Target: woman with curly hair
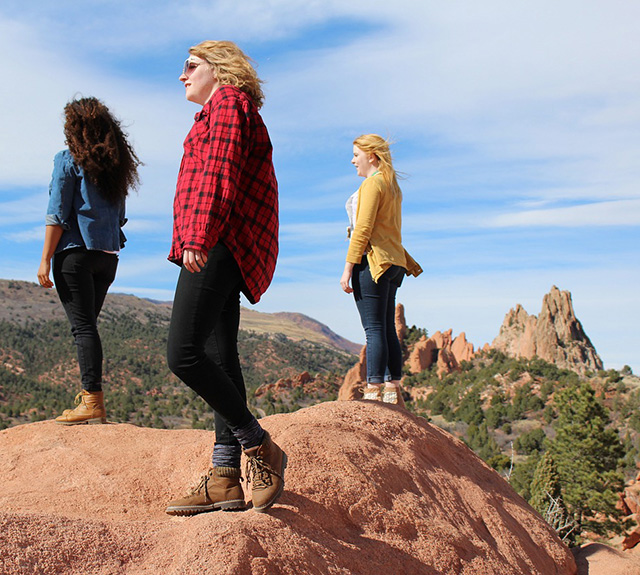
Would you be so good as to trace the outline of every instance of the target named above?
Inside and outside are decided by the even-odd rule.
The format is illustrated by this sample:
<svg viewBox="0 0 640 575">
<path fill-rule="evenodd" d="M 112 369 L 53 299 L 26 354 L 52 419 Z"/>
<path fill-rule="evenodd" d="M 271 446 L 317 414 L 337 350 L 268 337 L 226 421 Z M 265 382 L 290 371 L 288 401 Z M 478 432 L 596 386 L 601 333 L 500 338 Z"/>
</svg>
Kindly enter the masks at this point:
<svg viewBox="0 0 640 575">
<path fill-rule="evenodd" d="M 136 188 L 139 182 L 137 169 L 140 163 L 119 122 L 99 99 L 90 97 L 73 100 L 66 105 L 64 131 L 68 148 L 58 153 L 54 159 L 54 169 L 50 186 L 42 260 L 37 274 L 40 285 L 46 288 L 54 287 L 50 275 L 53 263 L 53 277 L 59 297 L 69 320 L 76 347 L 81 378 L 82 390 L 76 397 L 77 408 L 66 411 L 54 421 L 64 425 L 107 422 L 102 387 L 102 348 L 97 326 L 97 320 L 109 287 L 115 278 L 119 250 L 123 248 L 126 239 L 121 229 L 125 222 L 125 201 L 130 188 Z"/>
<path fill-rule="evenodd" d="M 247 481 L 251 482 L 253 509 L 261 512 L 271 507 L 283 490 L 287 456 L 261 426 L 247 406 L 245 385 L 239 361 L 237 343 L 240 314 L 240 292 L 252 303 L 256 303 L 269 286 L 274 273 L 278 251 L 278 189 L 272 159 L 272 145 L 265 125 L 259 113 L 264 98 L 260 81 L 248 57 L 231 41 L 205 41 L 191 48 L 179 80 L 184 84 L 186 99 L 202 107 L 186 139 L 175 193 L 173 239 L 169 259 L 181 267 L 174 300 L 168 340 L 168 362 L 170 369 L 212 408 L 215 419 L 215 438 L 211 468 L 187 495 L 169 503 L 165 512 L 174 515 L 189 515 L 221 509 L 241 509 L 245 507 L 245 498 L 240 482 L 242 452 L 247 456 Z"/>
<path fill-rule="evenodd" d="M 366 134 L 354 139 L 352 164 L 356 167 L 357 175 L 365 179 L 360 187 L 349 199 L 346 206 L 350 223 L 349 230 L 351 239 L 340 284 L 344 292 L 353 294 L 365 333 L 366 343 L 367 384 L 363 391 L 364 398 L 392 404 L 403 404 L 400 386 L 402 371 L 402 353 L 395 327 L 395 307 L 396 293 L 405 275 L 418 275 L 423 271 L 402 246 L 401 227 L 401 212 L 402 194 L 393 165 L 388 141 L 376 134 Z"/>
</svg>

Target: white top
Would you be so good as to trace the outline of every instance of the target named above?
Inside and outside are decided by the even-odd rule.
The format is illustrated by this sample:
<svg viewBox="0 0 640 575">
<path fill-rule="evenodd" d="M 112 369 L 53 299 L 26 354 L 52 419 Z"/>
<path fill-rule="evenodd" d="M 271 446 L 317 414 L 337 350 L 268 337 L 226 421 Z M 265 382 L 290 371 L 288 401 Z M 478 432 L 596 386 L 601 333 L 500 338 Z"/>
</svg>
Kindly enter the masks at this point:
<svg viewBox="0 0 640 575">
<path fill-rule="evenodd" d="M 345 206 L 348 215 L 349 221 L 349 225 L 347 228 L 347 237 L 350 238 L 352 233 L 355 228 L 358 199 L 358 190 L 356 190 L 348 199 Z"/>
</svg>

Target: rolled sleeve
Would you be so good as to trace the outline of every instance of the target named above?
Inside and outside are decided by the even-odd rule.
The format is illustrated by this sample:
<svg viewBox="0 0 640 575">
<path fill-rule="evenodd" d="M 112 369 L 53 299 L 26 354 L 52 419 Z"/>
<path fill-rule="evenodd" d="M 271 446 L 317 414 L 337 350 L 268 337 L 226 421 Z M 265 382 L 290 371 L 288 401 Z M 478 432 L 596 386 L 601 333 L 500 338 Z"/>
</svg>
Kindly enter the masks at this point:
<svg viewBox="0 0 640 575">
<path fill-rule="evenodd" d="M 73 170 L 73 165 L 68 151 L 62 151 L 55 156 L 54 161 L 54 168 L 51 182 L 49 188 L 49 202 L 45 219 L 46 225 L 55 225 L 63 227 L 66 230 L 70 229 L 69 219 L 73 211 L 74 192 L 76 185 L 76 180 L 77 176 Z"/>
<path fill-rule="evenodd" d="M 70 227 L 67 223 L 62 221 L 58 215 L 52 214 L 47 214 L 45 217 L 45 225 L 50 225 L 59 226 L 66 230 L 70 229 Z"/>
</svg>

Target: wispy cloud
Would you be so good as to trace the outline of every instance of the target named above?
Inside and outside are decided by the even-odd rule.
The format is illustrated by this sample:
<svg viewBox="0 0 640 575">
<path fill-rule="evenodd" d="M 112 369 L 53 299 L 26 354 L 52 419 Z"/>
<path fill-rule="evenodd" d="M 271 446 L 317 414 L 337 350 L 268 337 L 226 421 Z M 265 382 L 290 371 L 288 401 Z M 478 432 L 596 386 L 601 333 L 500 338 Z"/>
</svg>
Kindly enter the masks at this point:
<svg viewBox="0 0 640 575">
<path fill-rule="evenodd" d="M 568 207 L 545 209 L 536 209 L 509 213 L 496 216 L 485 223 L 489 227 L 520 227 L 524 226 L 551 227 L 635 226 L 640 226 L 640 199 L 634 200 L 601 202 Z"/>
</svg>

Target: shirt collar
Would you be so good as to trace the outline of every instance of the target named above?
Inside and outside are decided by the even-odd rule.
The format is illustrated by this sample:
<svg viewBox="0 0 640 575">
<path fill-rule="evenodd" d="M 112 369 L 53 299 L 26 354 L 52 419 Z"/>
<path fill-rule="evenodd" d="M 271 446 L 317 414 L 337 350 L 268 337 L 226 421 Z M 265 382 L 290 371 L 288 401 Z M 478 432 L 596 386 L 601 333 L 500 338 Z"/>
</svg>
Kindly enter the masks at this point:
<svg viewBox="0 0 640 575">
<path fill-rule="evenodd" d="M 203 107 L 201 110 L 196 113 L 194 117 L 194 121 L 199 121 L 205 118 L 209 115 L 210 112 L 211 102 L 213 100 L 213 96 Z"/>
</svg>

